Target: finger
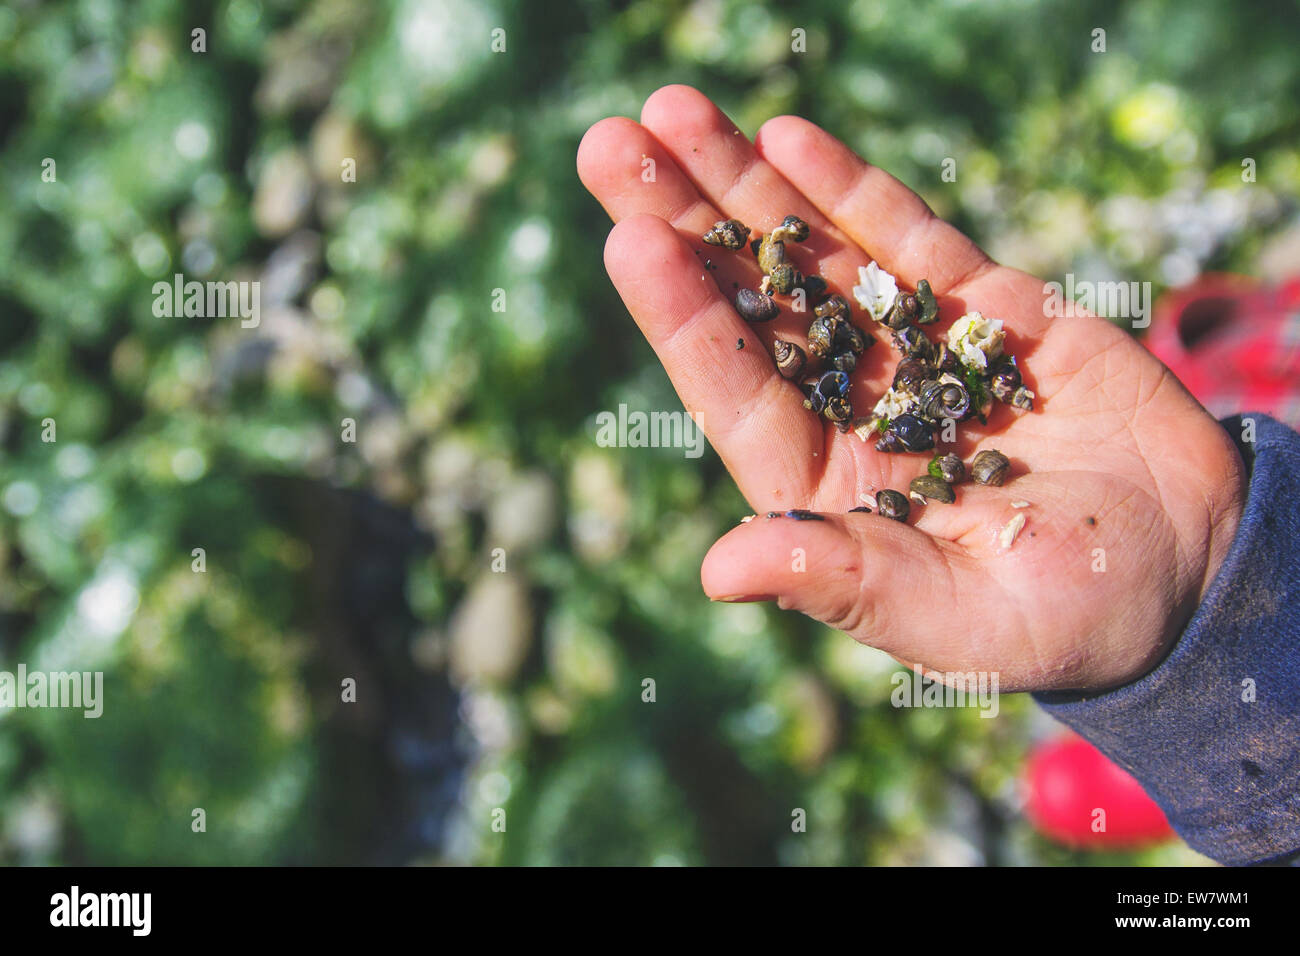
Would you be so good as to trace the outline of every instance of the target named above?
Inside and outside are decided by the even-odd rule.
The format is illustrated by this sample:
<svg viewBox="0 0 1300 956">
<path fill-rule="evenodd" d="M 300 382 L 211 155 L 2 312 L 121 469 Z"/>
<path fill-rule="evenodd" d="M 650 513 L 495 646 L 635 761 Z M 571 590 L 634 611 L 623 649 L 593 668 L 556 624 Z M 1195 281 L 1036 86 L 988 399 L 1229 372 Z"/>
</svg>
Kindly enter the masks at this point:
<svg viewBox="0 0 1300 956">
<path fill-rule="evenodd" d="M 696 250 L 696 254 L 723 293 L 732 300 L 740 287 L 757 288 L 762 277 L 754 256 L 747 250 L 736 252 L 709 247 L 702 242 L 703 233 L 725 216 L 704 199 L 658 140 L 640 124 L 626 118 L 616 117 L 600 121 L 589 129 L 578 149 L 577 168 L 582 182 L 616 223 L 634 215 L 653 215 L 670 223 Z M 782 302 L 783 312 L 775 321 L 749 328 L 748 339 L 760 342 L 769 352 L 774 339 L 779 338 L 802 343 L 809 323 L 809 314 L 795 314 L 788 303 Z"/>
<path fill-rule="evenodd" d="M 732 530 L 715 544 L 704 560 L 700 576 L 705 592 L 715 601 L 776 600 L 782 608 L 796 609 L 828 625 L 849 632 L 855 639 L 910 661 L 953 661 L 971 659 L 970 648 L 962 648 L 958 636 L 970 633 L 968 628 L 954 627 L 956 592 L 968 574 L 968 560 L 960 546 L 937 540 L 914 527 L 873 514 L 827 515 L 820 521 L 759 517 Z"/>
<path fill-rule="evenodd" d="M 949 293 L 994 265 L 973 241 L 938 217 L 918 195 L 889 173 L 862 160 L 840 141 L 808 121 L 794 116 L 781 116 L 766 122 L 755 139 L 757 152 L 883 268 L 913 287 L 919 279 L 928 278 L 937 294 Z"/>
<path fill-rule="evenodd" d="M 701 426 L 754 508 L 797 507 L 810 500 L 814 484 L 816 457 L 826 440 L 822 421 L 804 410 L 798 387 L 780 377 L 770 356 L 757 348 L 736 349 L 736 341 L 753 333 L 713 283 L 687 243 L 664 220 L 651 216 L 633 216 L 616 224 L 606 243 L 605 262 L 610 278 L 666 370 L 687 410 L 700 416 Z"/>
<path fill-rule="evenodd" d="M 787 250 L 805 272 L 815 272 L 846 293 L 857 278 L 857 269 L 868 261 L 840 230 L 834 227 L 803 195 L 757 154 L 753 145 L 709 99 L 691 87 L 676 85 L 662 88 L 649 97 L 642 110 L 642 125 L 661 143 L 703 197 L 715 207 L 739 219 L 758 232 L 770 231 L 787 215 L 796 215 L 808 221 L 813 233 L 805 243 L 787 246 Z"/>
</svg>

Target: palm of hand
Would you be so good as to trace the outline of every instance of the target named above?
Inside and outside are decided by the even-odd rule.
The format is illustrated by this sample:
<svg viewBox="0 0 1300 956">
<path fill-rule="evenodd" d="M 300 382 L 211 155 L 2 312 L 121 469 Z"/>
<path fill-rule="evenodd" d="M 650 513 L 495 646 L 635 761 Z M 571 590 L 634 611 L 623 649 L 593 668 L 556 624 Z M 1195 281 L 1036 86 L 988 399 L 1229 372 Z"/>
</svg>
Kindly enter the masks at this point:
<svg viewBox="0 0 1300 956">
<path fill-rule="evenodd" d="M 647 100 L 640 124 L 616 117 L 593 126 L 578 152 L 579 175 L 616 222 L 606 247 L 606 267 L 626 304 L 756 512 L 802 508 L 826 513 L 825 522 L 756 519 L 729 532 L 712 549 L 701 572 L 706 592 L 718 600 L 777 599 L 912 664 L 943 672 L 999 671 L 1002 689 L 1101 688 L 1129 681 L 1151 668 L 1183 627 L 1227 551 L 1241 510 L 1243 466 L 1229 438 L 1162 365 L 1125 333 L 1096 317 L 1047 318 L 1042 281 L 994 263 L 897 180 L 863 162 L 825 132 L 794 116 L 771 120 L 752 144 L 702 94 L 685 87 L 666 87 Z M 814 235 L 791 251 L 805 272 L 819 274 L 845 295 L 872 258 L 909 288 L 927 277 L 939 296 L 941 313 L 932 338 L 969 309 L 1005 320 L 1008 346 L 1038 397 L 1032 414 L 996 404 L 987 424 L 965 423 L 952 450 L 968 460 L 977 449 L 998 448 L 1013 461 L 1005 487 L 960 485 L 956 504 L 919 506 L 906 526 L 874 515 L 844 513 L 884 487 L 905 491 L 930 456 L 885 453 L 804 410 L 798 387 L 777 375 L 769 351 L 775 337 L 803 343 L 810 316 L 788 310 L 766 326 L 747 326 L 729 303 L 735 287 L 759 284 L 754 257 L 703 246 L 697 238 L 718 219 L 736 217 L 757 231 L 768 231 L 789 213 L 808 220 Z M 886 339 L 864 353 L 852 378 L 854 407 L 863 415 L 889 385 L 898 356 Z M 997 533 L 1018 513 L 1028 520 L 1012 548 L 1000 547 Z M 736 350 L 736 340 L 759 337 L 766 347 Z M 863 331 L 879 332 L 870 320 L 854 312 Z"/>
</svg>

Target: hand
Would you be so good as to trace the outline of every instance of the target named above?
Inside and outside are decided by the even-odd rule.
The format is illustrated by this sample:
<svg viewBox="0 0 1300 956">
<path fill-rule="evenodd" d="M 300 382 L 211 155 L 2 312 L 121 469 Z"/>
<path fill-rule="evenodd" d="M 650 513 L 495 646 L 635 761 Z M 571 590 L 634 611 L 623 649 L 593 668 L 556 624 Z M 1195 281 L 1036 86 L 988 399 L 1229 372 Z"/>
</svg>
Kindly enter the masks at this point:
<svg viewBox="0 0 1300 956">
<path fill-rule="evenodd" d="M 701 568 L 704 590 L 716 601 L 778 600 L 916 667 L 943 672 L 997 671 L 1002 690 L 1101 689 L 1132 681 L 1157 664 L 1197 607 L 1229 548 L 1243 509 L 1244 467 L 1231 440 L 1163 365 L 1123 331 L 1097 317 L 1047 318 L 1043 281 L 995 263 L 898 180 L 864 162 L 829 134 L 797 116 L 769 120 L 752 143 L 707 98 L 691 88 L 671 85 L 650 96 L 638 122 L 611 117 L 590 128 L 578 151 L 578 174 L 615 222 L 605 248 L 606 270 L 689 410 L 701 414 L 704 430 L 758 516 L 716 542 Z M 1004 320 L 1009 350 L 1037 398 L 1033 413 L 996 403 L 987 426 L 966 422 L 953 449 L 967 462 L 977 449 L 998 448 L 1013 462 L 1005 487 L 960 484 L 955 505 L 914 505 L 908 524 L 849 510 L 881 488 L 907 489 L 931 455 L 884 453 L 803 409 L 800 389 L 777 374 L 769 349 L 776 336 L 803 344 L 811 315 L 788 310 L 766 326 L 747 326 L 730 304 L 736 285 L 756 287 L 761 277 L 753 256 L 703 245 L 699 237 L 717 220 L 734 216 L 757 232 L 770 230 L 788 213 L 806 219 L 813 231 L 807 243 L 786 246 L 805 273 L 817 273 L 848 298 L 859 268 L 874 259 L 908 288 L 928 277 L 942 306 L 931 339 L 970 309 Z M 889 385 L 899 357 L 885 338 L 861 356 L 850 393 L 858 415 L 866 414 Z M 826 513 L 827 521 L 767 520 L 764 513 L 795 507 Z M 999 548 L 997 534 L 1018 513 L 1028 520 L 1011 548 Z M 868 332 L 880 331 L 855 305 L 854 322 Z M 654 182 L 643 181 L 646 157 L 654 161 Z M 795 548 L 806 553 L 806 570 L 796 570 Z"/>
</svg>

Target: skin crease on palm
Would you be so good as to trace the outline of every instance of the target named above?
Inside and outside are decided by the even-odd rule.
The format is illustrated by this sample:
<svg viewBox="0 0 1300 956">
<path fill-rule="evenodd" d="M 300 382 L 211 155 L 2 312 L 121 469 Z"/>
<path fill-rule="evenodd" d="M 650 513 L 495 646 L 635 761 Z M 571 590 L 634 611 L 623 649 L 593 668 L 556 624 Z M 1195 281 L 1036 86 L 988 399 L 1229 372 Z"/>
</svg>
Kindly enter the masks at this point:
<svg viewBox="0 0 1300 956">
<path fill-rule="evenodd" d="M 826 514 L 825 522 L 759 518 L 734 528 L 712 547 L 701 569 L 703 588 L 714 601 L 772 600 L 833 626 L 913 667 L 940 672 L 997 671 L 1001 690 L 1101 690 L 1133 681 L 1158 664 L 1199 603 L 1230 547 L 1244 504 L 1244 466 L 1230 438 L 1165 367 L 1125 332 L 1095 316 L 1047 318 L 1042 280 L 995 263 L 896 179 L 860 159 L 831 135 L 797 116 L 770 119 L 751 143 L 707 97 L 688 87 L 670 85 L 647 99 L 639 123 L 616 116 L 593 125 L 578 148 L 578 175 L 615 223 L 605 246 L 605 266 L 622 299 L 757 515 L 799 507 Z M 1033 413 L 996 403 L 987 426 L 964 422 L 952 450 L 967 460 L 980 449 L 997 448 L 1012 460 L 1011 475 L 1002 488 L 962 483 L 955 505 L 914 505 L 908 524 L 850 510 L 884 487 L 902 490 L 924 470 L 931 454 L 885 454 L 805 410 L 798 386 L 779 377 L 769 352 L 777 336 L 803 344 L 810 317 L 779 296 L 783 314 L 767 325 L 746 325 L 730 303 L 737 286 L 757 287 L 761 277 L 753 255 L 706 246 L 699 238 L 716 220 L 735 217 L 758 232 L 771 230 L 789 213 L 807 220 L 813 236 L 787 249 L 803 272 L 823 275 L 834 291 L 849 296 L 859 268 L 874 259 L 909 289 L 927 277 L 940 298 L 940 320 L 927 331 L 933 340 L 967 310 L 1005 320 L 1007 345 L 1037 396 Z M 900 355 L 878 334 L 879 341 L 861 357 L 850 395 L 858 414 L 866 413 L 889 384 Z M 1011 548 L 999 548 L 996 534 L 1018 513 L 1028 520 Z M 880 330 L 854 306 L 854 322 L 868 332 Z M 795 548 L 804 549 L 806 570 L 796 570 Z"/>
</svg>

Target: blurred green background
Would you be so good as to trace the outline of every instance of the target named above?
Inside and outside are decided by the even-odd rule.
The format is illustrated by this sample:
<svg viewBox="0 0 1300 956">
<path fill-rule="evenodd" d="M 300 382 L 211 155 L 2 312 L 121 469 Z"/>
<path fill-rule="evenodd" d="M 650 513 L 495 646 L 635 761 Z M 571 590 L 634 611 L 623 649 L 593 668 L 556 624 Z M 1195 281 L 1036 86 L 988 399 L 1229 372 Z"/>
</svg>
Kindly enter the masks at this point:
<svg viewBox="0 0 1300 956">
<path fill-rule="evenodd" d="M 601 269 L 606 219 L 575 178 L 574 149 L 588 125 L 612 113 L 636 116 L 646 95 L 668 81 L 700 86 L 750 133 L 778 112 L 807 115 L 901 178 L 1006 262 L 1045 275 L 1150 280 L 1160 289 L 1217 268 L 1265 274 L 1297 247 L 1300 26 L 1295 4 L 1216 2 L 730 2 L 537 3 L 17 0 L 0 12 L 0 666 L 105 671 L 105 712 L 0 711 L 0 861 L 8 863 L 1181 863 L 1201 860 L 1177 843 L 1136 854 L 1071 852 L 1037 837 L 1017 813 L 1016 776 L 1028 746 L 1053 730 L 1026 698 L 1004 698 L 1001 716 L 890 707 L 892 660 L 798 616 L 756 606 L 712 606 L 699 590 L 698 565 L 709 544 L 748 510 L 713 453 L 597 447 L 594 420 L 600 410 L 681 408 Z M 262 281 L 262 322 L 153 316 L 151 285 L 172 276 Z M 808 833 L 791 833 L 792 809 L 808 811 Z M 341 681 L 357 680 L 357 702 L 341 702 Z M 1242 158 L 1256 160 L 1257 182 L 1242 183 Z M 643 678 L 656 680 L 657 702 L 641 702 Z M 192 29 L 206 30 L 206 53 L 191 51 Z M 356 159 L 356 183 L 340 181 L 344 159 Z M 940 179 L 944 158 L 957 160 L 956 182 Z M 1093 53 L 1093 29 L 1106 29 L 1106 53 Z M 806 30 L 806 53 L 790 49 L 794 29 Z"/>
</svg>

